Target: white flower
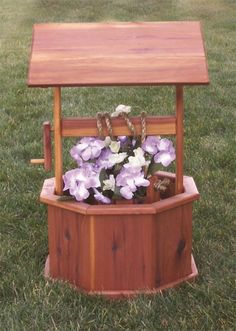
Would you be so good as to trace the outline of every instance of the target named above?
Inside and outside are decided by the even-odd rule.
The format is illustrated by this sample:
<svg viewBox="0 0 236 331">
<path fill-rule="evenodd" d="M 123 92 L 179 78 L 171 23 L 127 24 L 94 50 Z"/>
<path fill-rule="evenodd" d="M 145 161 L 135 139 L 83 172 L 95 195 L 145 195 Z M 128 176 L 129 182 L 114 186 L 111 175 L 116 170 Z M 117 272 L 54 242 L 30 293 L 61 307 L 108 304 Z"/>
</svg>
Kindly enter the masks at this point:
<svg viewBox="0 0 236 331">
<path fill-rule="evenodd" d="M 115 141 L 111 141 L 110 146 L 109 146 L 111 151 L 114 153 L 118 153 L 120 148 L 120 140 L 119 142 Z"/>
<path fill-rule="evenodd" d="M 125 113 L 129 113 L 131 110 L 131 106 L 128 106 L 120 104 L 120 105 L 117 106 L 115 112 L 114 111 L 111 115 L 111 117 L 116 117 L 120 115 L 120 114 L 124 112 Z"/>
<path fill-rule="evenodd" d="M 114 175 L 110 175 L 109 177 L 110 178 L 103 181 L 104 185 L 103 187 L 103 191 L 106 190 L 110 190 L 114 191 L 115 189 L 115 180 Z"/>
<path fill-rule="evenodd" d="M 125 152 L 121 153 L 119 153 L 111 154 L 109 157 L 109 161 L 115 165 L 115 164 L 123 162 L 126 157 L 127 157 L 127 153 Z"/>
<path fill-rule="evenodd" d="M 104 141 L 105 147 L 108 147 L 111 143 L 111 138 L 108 136 L 106 136 Z"/>
<path fill-rule="evenodd" d="M 130 156 L 128 159 L 131 166 L 136 167 L 141 167 L 145 165 L 146 165 L 146 161 L 144 157 L 144 152 L 141 147 L 139 147 L 133 151 L 135 155 L 136 156 Z"/>
</svg>

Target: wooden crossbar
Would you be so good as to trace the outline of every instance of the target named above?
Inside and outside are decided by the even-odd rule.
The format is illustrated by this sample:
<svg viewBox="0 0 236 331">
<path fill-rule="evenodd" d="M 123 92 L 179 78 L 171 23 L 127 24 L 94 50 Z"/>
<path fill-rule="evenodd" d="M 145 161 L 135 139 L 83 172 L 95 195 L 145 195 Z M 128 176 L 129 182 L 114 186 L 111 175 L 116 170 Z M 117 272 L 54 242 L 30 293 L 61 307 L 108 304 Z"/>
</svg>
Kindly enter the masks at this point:
<svg viewBox="0 0 236 331">
<path fill-rule="evenodd" d="M 63 118 L 61 121 L 62 136 L 66 137 L 70 137 L 97 136 L 98 132 L 96 123 L 96 119 L 92 118 Z M 147 135 L 176 135 L 176 116 L 163 116 L 159 117 L 155 116 L 147 116 L 146 119 L 147 131 Z M 112 127 L 114 136 L 121 136 L 123 135 L 128 136 L 132 135 L 125 122 L 123 118 L 118 117 L 114 118 L 111 118 Z M 134 125 L 136 130 L 136 135 L 141 135 L 141 122 L 140 117 L 131 117 L 130 119 Z M 108 135 L 108 131 L 107 131 L 105 122 L 104 120 L 103 125 L 104 131 L 103 129 L 104 136 Z"/>
</svg>

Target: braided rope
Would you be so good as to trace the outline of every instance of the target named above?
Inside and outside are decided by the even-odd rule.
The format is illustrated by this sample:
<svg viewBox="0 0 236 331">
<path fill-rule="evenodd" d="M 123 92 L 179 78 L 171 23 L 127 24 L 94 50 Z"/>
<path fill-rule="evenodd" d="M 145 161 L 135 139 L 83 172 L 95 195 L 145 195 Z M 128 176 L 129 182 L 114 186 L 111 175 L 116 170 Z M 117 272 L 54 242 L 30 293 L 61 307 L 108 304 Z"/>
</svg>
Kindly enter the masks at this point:
<svg viewBox="0 0 236 331">
<path fill-rule="evenodd" d="M 112 127 L 110 114 L 108 113 L 106 113 L 102 116 L 104 116 L 108 132 L 111 139 L 113 138 L 113 132 Z"/>
<path fill-rule="evenodd" d="M 145 140 L 146 136 L 146 112 L 143 111 L 141 114 L 141 143 L 143 144 Z"/>
<path fill-rule="evenodd" d="M 103 125 L 102 120 L 104 117 L 106 125 L 110 138 L 113 138 L 113 131 L 111 121 L 111 117 L 109 113 L 104 113 L 98 112 L 96 117 L 97 121 L 97 127 L 99 135 L 100 138 L 104 137 L 103 130 Z M 141 142 L 144 143 L 146 136 L 146 112 L 143 111 L 140 116 L 141 118 Z M 127 125 L 127 126 L 134 137 L 136 136 L 136 132 L 135 127 L 131 121 L 128 114 L 124 112 L 123 112 L 118 115 L 123 117 Z"/>
<path fill-rule="evenodd" d="M 103 129 L 102 120 L 103 114 L 99 112 L 98 112 L 96 116 L 97 122 L 97 127 L 100 139 L 101 138 L 105 137 L 104 136 L 103 133 Z"/>
<path fill-rule="evenodd" d="M 124 112 L 123 112 L 119 115 L 123 117 L 129 129 L 134 137 L 136 136 L 136 133 L 135 128 L 133 124 L 129 118 L 128 114 Z"/>
</svg>

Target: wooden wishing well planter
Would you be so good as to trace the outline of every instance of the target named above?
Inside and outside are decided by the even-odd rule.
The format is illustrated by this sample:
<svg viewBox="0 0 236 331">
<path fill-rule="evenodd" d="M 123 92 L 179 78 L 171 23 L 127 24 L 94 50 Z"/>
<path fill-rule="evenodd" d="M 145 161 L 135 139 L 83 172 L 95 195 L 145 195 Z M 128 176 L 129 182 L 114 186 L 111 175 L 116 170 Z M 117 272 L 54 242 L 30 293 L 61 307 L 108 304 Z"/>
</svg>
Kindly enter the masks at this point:
<svg viewBox="0 0 236 331">
<path fill-rule="evenodd" d="M 46 263 L 45 274 L 51 278 L 67 281 L 84 291 L 93 294 L 101 294 L 113 297 L 143 292 L 152 293 L 174 286 L 186 280 L 194 279 L 198 273 L 191 253 L 192 243 L 192 205 L 199 195 L 193 179 L 183 175 L 183 85 L 209 84 L 207 67 L 200 25 L 198 22 L 155 22 L 153 23 L 123 23 L 49 24 L 38 24 L 34 26 L 33 41 L 29 72 L 28 85 L 32 87 L 54 87 L 54 124 L 52 130 L 47 122 L 44 126 L 45 157 L 37 162 L 44 163 L 46 170 L 51 167 L 50 131 L 54 131 L 55 178 L 45 180 L 40 199 L 48 207 L 48 226 L 49 256 Z M 61 200 L 63 186 L 62 137 L 97 136 L 96 120 L 92 118 L 66 118 L 61 116 L 61 87 L 117 86 L 153 86 L 156 85 L 173 85 L 176 89 L 176 111 L 174 116 L 155 117 L 147 116 L 147 135 L 174 135 L 176 139 L 176 174 L 159 172 L 156 176 L 160 178 L 169 177 L 176 191 L 160 201 L 153 200 L 143 204 L 121 205 L 97 205 Z M 131 135 L 122 118 L 112 118 L 113 135 Z M 131 118 L 136 130 L 140 134 L 140 122 L 138 118 Z"/>
</svg>

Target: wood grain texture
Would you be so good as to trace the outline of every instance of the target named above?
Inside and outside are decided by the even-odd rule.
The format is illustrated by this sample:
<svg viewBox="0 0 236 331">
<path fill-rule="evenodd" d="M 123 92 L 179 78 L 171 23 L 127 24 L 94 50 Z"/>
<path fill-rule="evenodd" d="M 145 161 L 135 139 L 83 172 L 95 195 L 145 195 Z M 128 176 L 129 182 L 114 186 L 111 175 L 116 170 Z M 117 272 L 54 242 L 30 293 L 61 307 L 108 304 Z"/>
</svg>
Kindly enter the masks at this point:
<svg viewBox="0 0 236 331">
<path fill-rule="evenodd" d="M 159 238 L 155 241 L 156 245 L 155 254 L 156 282 L 155 287 L 163 286 L 166 283 L 170 283 L 191 273 L 191 260 L 192 238 L 192 203 L 178 206 L 176 208 L 157 214 L 155 225 L 155 229 L 153 234 L 154 238 Z"/>
<path fill-rule="evenodd" d="M 150 185 L 147 188 L 146 194 L 145 203 L 151 203 L 156 202 L 160 200 L 160 191 L 158 191 L 154 189 L 154 185 L 156 184 L 158 178 L 157 176 L 153 176 L 147 179 L 150 181 Z"/>
<path fill-rule="evenodd" d="M 139 294 L 151 295 L 161 293 L 165 290 L 171 288 L 176 287 L 180 285 L 184 282 L 191 282 L 195 281 L 195 280 L 198 275 L 198 271 L 194 260 L 193 255 L 191 255 L 191 273 L 177 280 L 164 285 L 157 288 L 150 289 L 130 290 L 125 290 L 113 291 L 109 290 L 95 291 L 97 290 L 89 291 L 83 291 L 83 289 L 82 288 L 74 287 L 76 289 L 92 296 L 97 295 L 102 295 L 110 299 L 114 299 L 131 298 Z M 45 278 L 52 280 L 50 281 L 56 280 L 50 277 L 50 257 L 48 256 L 46 260 L 45 266 L 44 273 Z"/>
<path fill-rule="evenodd" d="M 131 215 L 121 218 L 118 216 L 96 216 L 97 225 L 95 235 L 95 282 L 94 290 L 99 291 L 106 289 L 119 291 L 122 290 L 129 290 L 149 288 L 153 288 L 155 276 L 153 273 L 153 267 L 155 262 L 152 258 L 154 249 L 152 240 L 153 220 L 152 215 L 143 216 L 139 215 Z"/>
<path fill-rule="evenodd" d="M 63 170 L 62 147 L 61 123 L 61 91 L 60 87 L 56 87 L 55 89 L 54 87 L 54 114 L 53 112 L 54 118 L 54 140 L 55 142 L 54 147 L 55 161 L 54 159 L 55 165 L 55 191 L 57 195 L 62 195 L 63 193 L 63 184 L 62 180 Z"/>
<path fill-rule="evenodd" d="M 48 235 L 49 245 L 50 267 L 50 275 L 52 278 L 64 280 L 68 281 L 73 284 L 87 290 L 91 290 L 90 277 L 91 272 L 90 267 L 89 242 L 90 241 L 89 234 L 89 223 L 86 216 L 56 207 L 48 206 Z"/>
<path fill-rule="evenodd" d="M 104 215 L 88 216 L 73 212 L 60 207 L 48 206 L 48 234 L 49 238 L 50 274 L 51 278 L 66 280 L 78 287 L 85 290 L 98 292 L 107 291 L 115 291 L 119 293 L 126 291 L 151 290 L 167 286 L 189 276 L 192 272 L 191 264 L 192 222 L 192 203 L 188 203 L 155 215 L 127 215 L 122 218 L 118 215 Z"/>
<path fill-rule="evenodd" d="M 183 90 L 183 86 L 179 85 L 180 86 L 176 86 L 176 183 L 175 181 L 176 194 L 179 194 L 183 192 L 183 160 L 184 156 L 183 152 L 184 130 L 184 107 Z"/>
<path fill-rule="evenodd" d="M 102 23 L 38 24 L 34 25 L 33 39 L 28 78 L 28 85 L 33 87 L 64 86 L 102 86 L 125 85 L 155 85 L 178 84 L 209 84 L 209 79 L 201 30 L 199 22 L 151 22 L 149 23 Z"/>
<path fill-rule="evenodd" d="M 96 119 L 90 118 L 62 118 L 62 136 L 67 137 L 90 136 L 97 136 L 98 134 L 96 123 Z M 176 135 L 176 116 L 163 116 L 157 117 L 147 116 L 146 119 L 147 131 L 147 135 Z M 111 118 L 112 127 L 114 136 L 124 135 L 128 136 L 132 135 L 125 122 L 123 118 Z M 141 122 L 140 117 L 130 117 L 131 120 L 135 127 L 136 133 L 137 135 L 141 135 Z M 109 135 L 104 120 L 102 121 L 104 130 L 103 131 L 104 136 Z"/>
<path fill-rule="evenodd" d="M 50 262 L 46 263 L 45 272 L 53 279 L 59 279 L 67 281 L 78 288 L 89 293 L 102 294 L 111 297 L 129 296 L 138 292 L 155 293 L 160 290 L 174 286 L 185 280 L 196 278 L 197 272 L 191 259 L 192 235 L 192 204 L 199 196 L 194 180 L 190 177 L 184 176 L 184 188 L 185 192 L 155 203 L 140 205 L 114 205 L 110 206 L 98 205 L 92 206 L 84 203 L 60 201 L 54 193 L 54 179 L 46 179 L 41 197 L 48 206 L 48 229 Z M 158 178 L 168 177 L 173 181 L 176 175 L 164 172 L 158 172 Z"/>
<path fill-rule="evenodd" d="M 46 121 L 43 124 L 43 137 L 44 155 L 44 167 L 45 171 L 50 171 L 52 167 L 52 155 L 51 136 L 51 127 L 50 122 Z"/>
</svg>

